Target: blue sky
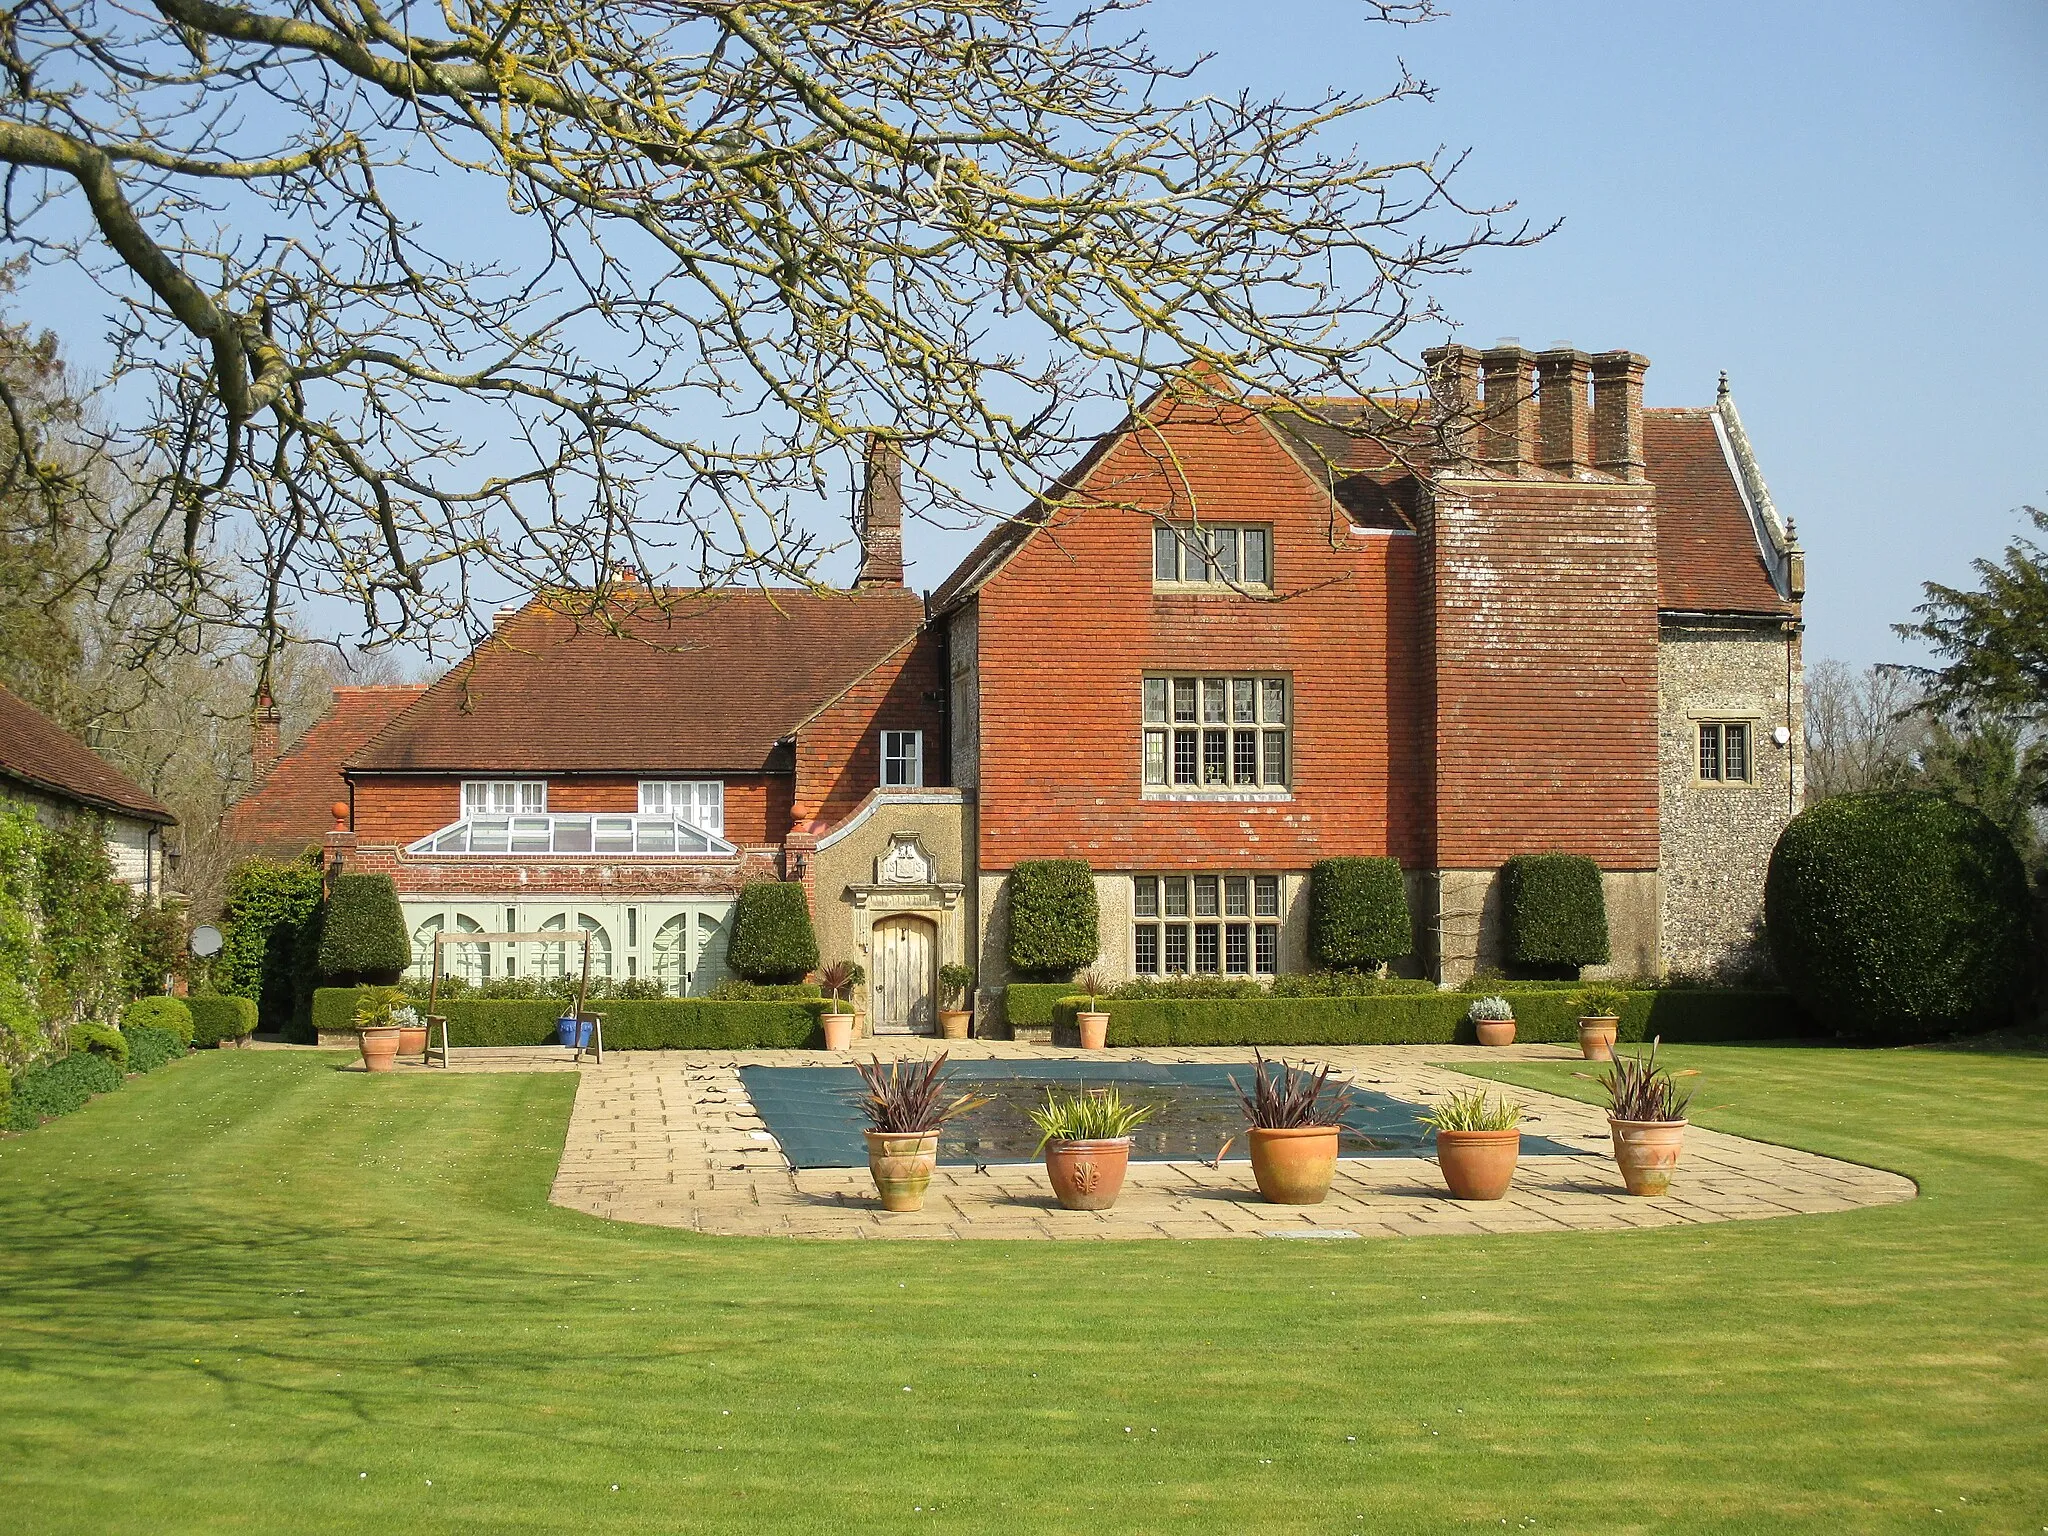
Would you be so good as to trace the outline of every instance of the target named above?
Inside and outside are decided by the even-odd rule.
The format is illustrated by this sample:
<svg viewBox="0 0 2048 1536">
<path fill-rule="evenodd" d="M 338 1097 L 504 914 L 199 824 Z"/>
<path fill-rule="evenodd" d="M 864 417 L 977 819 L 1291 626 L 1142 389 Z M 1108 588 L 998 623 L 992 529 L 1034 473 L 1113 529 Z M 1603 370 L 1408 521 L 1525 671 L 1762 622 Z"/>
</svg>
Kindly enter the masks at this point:
<svg viewBox="0 0 2048 1536">
<path fill-rule="evenodd" d="M 1444 19 L 1412 30 L 1366 24 L 1354 0 L 1160 0 L 1138 15 L 1168 59 L 1214 52 L 1197 85 L 1308 98 L 1333 85 L 1364 91 L 1392 82 L 1399 58 L 1439 89 L 1436 101 L 1385 107 L 1364 119 L 1364 151 L 1380 162 L 1471 148 L 1461 185 L 1472 202 L 1514 200 L 1535 223 L 1566 222 L 1536 249 L 1489 253 L 1439 291 L 1467 340 L 1630 348 L 1651 357 L 1650 404 L 1708 404 L 1725 368 L 1780 509 L 1794 518 L 1809 553 L 1808 654 L 1864 662 L 1914 657 L 1888 626 L 1909 617 L 1924 580 L 1968 583 L 1970 558 L 1996 554 L 2019 527 L 2017 506 L 2048 503 L 2048 7 L 2038 0 L 1974 4 L 1621 4 L 1448 0 Z M 85 367 L 103 364 L 103 318 L 82 283 L 43 273 L 19 297 L 23 314 L 56 328 Z M 934 587 L 973 542 L 971 533 L 909 529 L 912 581 Z M 827 574 L 851 575 L 850 555 Z"/>
</svg>

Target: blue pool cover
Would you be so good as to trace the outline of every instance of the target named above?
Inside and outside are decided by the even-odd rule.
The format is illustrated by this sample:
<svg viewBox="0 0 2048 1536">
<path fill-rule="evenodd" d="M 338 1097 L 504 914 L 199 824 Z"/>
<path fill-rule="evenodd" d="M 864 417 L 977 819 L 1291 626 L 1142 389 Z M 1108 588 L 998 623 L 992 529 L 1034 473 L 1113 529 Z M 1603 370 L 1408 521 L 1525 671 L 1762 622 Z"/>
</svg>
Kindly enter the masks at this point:
<svg viewBox="0 0 2048 1536">
<path fill-rule="evenodd" d="M 948 1123 L 940 1139 L 941 1163 L 982 1165 L 1033 1161 L 1038 1134 L 1025 1112 L 1042 1101 L 1048 1088 L 1115 1085 L 1126 1099 L 1158 1105 L 1157 1114 L 1134 1134 L 1132 1158 L 1147 1161 L 1214 1159 L 1222 1143 L 1233 1138 L 1228 1157 L 1246 1157 L 1242 1117 L 1231 1079 L 1250 1087 L 1253 1066 L 1106 1060 L 988 1060 L 954 1064 L 947 1073 L 954 1093 L 992 1094 L 994 1101 Z M 743 1086 L 793 1168 L 866 1166 L 864 1121 L 857 1107 L 861 1081 L 852 1067 L 741 1067 Z M 1416 1119 L 1424 1106 L 1358 1087 L 1342 1126 L 1341 1156 L 1427 1156 L 1433 1151 L 1433 1133 Z M 1524 1155 L 1585 1155 L 1587 1150 L 1524 1133 Z"/>
</svg>

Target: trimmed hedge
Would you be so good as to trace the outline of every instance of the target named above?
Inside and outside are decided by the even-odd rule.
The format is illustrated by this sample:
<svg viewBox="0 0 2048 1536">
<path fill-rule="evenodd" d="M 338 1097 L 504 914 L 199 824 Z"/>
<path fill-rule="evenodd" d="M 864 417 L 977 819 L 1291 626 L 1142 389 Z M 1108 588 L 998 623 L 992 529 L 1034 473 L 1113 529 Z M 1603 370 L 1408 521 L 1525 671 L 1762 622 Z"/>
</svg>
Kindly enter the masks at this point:
<svg viewBox="0 0 2048 1536">
<path fill-rule="evenodd" d="M 94 1095 L 120 1089 L 123 1079 L 120 1070 L 104 1057 L 82 1050 L 58 1061 L 28 1070 L 15 1082 L 8 1110 L 7 1129 L 33 1130 L 45 1119 L 60 1117 L 82 1108 Z"/>
<path fill-rule="evenodd" d="M 603 1014 L 607 1049 L 757 1049 L 805 1047 L 823 1040 L 817 1020 L 825 1005 L 820 998 L 724 1002 L 708 999 L 670 999 L 659 1001 L 608 1001 L 585 1011 Z M 550 1044 L 557 1040 L 557 1022 L 568 1006 L 558 1000 L 456 1000 L 445 1002 L 439 1010 L 449 1021 L 450 1046 L 522 1046 Z M 352 1028 L 358 988 L 321 988 L 313 996 L 313 1017 L 317 1030 L 342 1033 Z"/>
<path fill-rule="evenodd" d="M 341 874 L 334 879 L 321 922 L 317 969 L 323 984 L 393 986 L 412 962 L 411 945 L 394 882 L 387 873 Z"/>
<path fill-rule="evenodd" d="M 193 1019 L 193 1048 L 216 1046 L 224 1041 L 244 1039 L 256 1031 L 259 1010 L 255 1001 L 242 997 L 189 997 L 186 1002 Z"/>
<path fill-rule="evenodd" d="M 1012 982 L 1004 989 L 1003 1014 L 1009 1027 L 1050 1027 L 1055 1021 L 1055 1008 L 1060 1001 L 1072 995 L 1073 987 L 1070 981 L 1053 982 Z"/>
<path fill-rule="evenodd" d="M 1791 820 L 1774 850 L 1766 879 L 1766 929 L 1777 971 L 1811 1011 L 1845 1032 L 1887 1038 L 1910 1038 L 2007 1022 L 2027 988 L 2031 947 L 2028 878 L 2007 834 L 1978 810 L 1923 792 L 1898 792 L 1831 798 Z"/>
<path fill-rule="evenodd" d="M 136 1028 L 149 1028 L 169 1032 L 177 1038 L 182 1049 L 191 1045 L 194 1037 L 194 1023 L 191 1011 L 183 999 L 163 996 L 151 996 L 137 999 L 129 1004 L 122 1016 L 121 1028 L 131 1034 Z"/>
<path fill-rule="evenodd" d="M 254 858 L 237 865 L 230 874 L 222 923 L 226 945 L 210 966 L 211 985 L 221 994 L 259 1000 L 262 1026 L 274 1031 L 287 1031 L 304 1010 L 313 981 L 320 929 L 323 877 L 319 865 L 302 860 L 282 864 Z"/>
<path fill-rule="evenodd" d="M 1012 968 L 1030 977 L 1066 979 L 1099 957 L 1099 908 L 1090 867 L 1081 859 L 1019 861 L 1009 879 L 1009 960 Z"/>
<path fill-rule="evenodd" d="M 727 966 L 745 981 L 784 984 L 799 982 L 819 965 L 819 953 L 804 888 L 801 883 L 764 881 L 743 886 L 736 901 L 728 947 Z"/>
<path fill-rule="evenodd" d="M 185 1047 L 177 1035 L 169 1030 L 139 1024 L 127 1027 L 124 1031 L 129 1043 L 128 1069 L 133 1072 L 147 1073 L 186 1054 Z"/>
<path fill-rule="evenodd" d="M 1475 1043 L 1476 1034 L 1466 1015 L 1472 997 L 1455 993 L 1404 993 L 1352 998 L 1269 998 L 1258 1000 L 1108 1001 L 1110 1046 L 1280 1046 Z M 1819 1032 L 1813 1020 L 1784 991 L 1702 990 L 1629 991 L 1617 1031 L 1620 1041 L 1638 1041 L 1661 1035 L 1666 1041 L 1695 1043 L 1811 1037 Z M 1532 991 L 1513 995 L 1518 1042 L 1577 1043 L 1577 1017 L 1573 995 L 1564 991 Z M 1071 1028 L 1077 999 L 1069 995 L 1054 1005 L 1055 1023 Z"/>
<path fill-rule="evenodd" d="M 1508 961 L 1514 966 L 1550 970 L 1608 964 L 1610 944 L 1601 873 L 1592 858 L 1562 853 L 1515 855 L 1502 866 L 1502 904 Z"/>
<path fill-rule="evenodd" d="M 1414 934 L 1400 862 L 1390 857 L 1340 857 L 1317 862 L 1310 871 L 1310 948 L 1319 965 L 1338 971 L 1370 971 L 1414 951 Z"/>
<path fill-rule="evenodd" d="M 128 1070 L 129 1042 L 120 1030 L 114 1027 L 85 1020 L 69 1027 L 66 1037 L 68 1048 L 73 1053 L 84 1051 L 103 1057 L 124 1073 Z"/>
</svg>

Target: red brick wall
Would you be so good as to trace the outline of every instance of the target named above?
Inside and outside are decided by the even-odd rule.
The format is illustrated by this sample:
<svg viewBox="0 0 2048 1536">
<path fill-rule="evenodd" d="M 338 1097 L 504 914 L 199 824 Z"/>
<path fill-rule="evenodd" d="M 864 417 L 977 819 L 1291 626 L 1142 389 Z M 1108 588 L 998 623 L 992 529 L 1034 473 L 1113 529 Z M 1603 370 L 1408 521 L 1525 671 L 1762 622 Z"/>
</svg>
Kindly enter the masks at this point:
<svg viewBox="0 0 2048 1536">
<path fill-rule="evenodd" d="M 1436 862 L 1442 868 L 1490 868 L 1515 854 L 1556 849 L 1590 855 L 1607 868 L 1646 870 L 1658 867 L 1657 566 L 1654 490 L 1648 484 L 1519 480 L 1489 484 L 1460 481 L 1442 487 L 1427 521 L 1434 632 Z"/>
<path fill-rule="evenodd" d="M 884 661 L 798 732 L 796 780 L 792 824 L 831 826 L 852 812 L 881 782 L 880 737 L 884 729 L 911 729 L 924 731 L 924 780 L 929 786 L 947 783 L 939 692 L 943 688 L 937 633 L 925 631 Z"/>
<path fill-rule="evenodd" d="M 403 846 L 460 818 L 462 776 L 360 776 L 353 780 L 354 829 L 361 843 Z M 727 776 L 724 781 L 726 839 L 741 845 L 779 844 L 788 829 L 791 782 L 786 776 Z M 638 775 L 630 776 L 579 776 L 548 779 L 549 810 L 564 813 L 631 813 L 638 810 Z"/>
<path fill-rule="evenodd" d="M 1337 854 L 1390 854 L 1415 867 L 1427 856 L 1416 538 L 1406 535 L 1351 535 L 1325 492 L 1259 422 L 1236 412 L 1231 419 L 1181 417 L 1111 448 L 1088 482 L 1092 497 L 1204 520 L 1273 523 L 1276 579 L 1284 601 L 1152 592 L 1150 519 L 1120 506 L 1062 514 L 980 593 L 981 866 L 1000 871 L 1027 857 L 1081 857 L 1097 868 L 1295 868 Z M 1281 802 L 1159 801 L 1142 796 L 1140 677 L 1148 668 L 1285 671 L 1294 679 L 1292 799 Z"/>
</svg>

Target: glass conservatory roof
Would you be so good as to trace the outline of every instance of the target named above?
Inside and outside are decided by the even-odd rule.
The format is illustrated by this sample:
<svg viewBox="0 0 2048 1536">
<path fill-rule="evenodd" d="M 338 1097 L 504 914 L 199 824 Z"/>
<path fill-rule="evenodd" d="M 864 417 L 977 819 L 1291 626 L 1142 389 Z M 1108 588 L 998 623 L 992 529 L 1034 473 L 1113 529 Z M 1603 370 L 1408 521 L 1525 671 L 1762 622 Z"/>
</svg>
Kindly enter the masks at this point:
<svg viewBox="0 0 2048 1536">
<path fill-rule="evenodd" d="M 615 855 L 687 857 L 717 857 L 737 854 L 735 844 L 668 815 L 597 814 L 470 815 L 410 844 L 405 851 L 415 854 L 522 855 Z"/>
</svg>

